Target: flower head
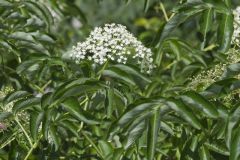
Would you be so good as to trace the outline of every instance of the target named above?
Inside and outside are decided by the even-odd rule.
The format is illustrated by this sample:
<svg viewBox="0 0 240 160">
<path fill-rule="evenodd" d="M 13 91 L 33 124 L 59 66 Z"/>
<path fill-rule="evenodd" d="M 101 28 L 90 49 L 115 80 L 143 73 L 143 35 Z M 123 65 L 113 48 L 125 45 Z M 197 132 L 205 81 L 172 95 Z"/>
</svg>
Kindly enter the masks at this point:
<svg viewBox="0 0 240 160">
<path fill-rule="evenodd" d="M 122 63 L 124 64 L 128 62 L 128 60 L 135 60 L 137 64 L 139 64 L 141 68 L 141 71 L 145 71 L 149 73 L 154 68 L 152 54 L 151 49 L 147 48 L 139 41 L 127 30 L 125 26 L 118 24 L 106 24 L 102 27 L 96 27 L 90 34 L 86 41 L 77 43 L 77 46 L 73 46 L 73 51 L 71 55 L 72 59 L 74 59 L 77 64 L 84 60 L 88 60 L 100 65 L 108 61 L 113 61 L 118 63 Z"/>
</svg>

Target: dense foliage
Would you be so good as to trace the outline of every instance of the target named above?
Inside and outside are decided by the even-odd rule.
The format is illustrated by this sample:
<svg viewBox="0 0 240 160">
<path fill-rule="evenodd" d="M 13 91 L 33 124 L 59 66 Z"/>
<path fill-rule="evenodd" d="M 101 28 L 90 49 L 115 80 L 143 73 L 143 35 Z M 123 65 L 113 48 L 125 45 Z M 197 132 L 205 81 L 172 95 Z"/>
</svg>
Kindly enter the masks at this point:
<svg viewBox="0 0 240 160">
<path fill-rule="evenodd" d="M 167 0 L 163 1 L 157 0 L 61 0 L 57 1 L 53 0 L 0 0 L 0 136 L 0 159 L 47 159 L 128 160 L 240 160 L 240 108 L 239 104 L 240 72 L 240 50 L 239 46 L 240 32 L 240 9 L 235 9 L 240 2 L 232 0 Z M 105 24 L 119 23 L 120 29 L 114 28 L 99 30 Z"/>
</svg>

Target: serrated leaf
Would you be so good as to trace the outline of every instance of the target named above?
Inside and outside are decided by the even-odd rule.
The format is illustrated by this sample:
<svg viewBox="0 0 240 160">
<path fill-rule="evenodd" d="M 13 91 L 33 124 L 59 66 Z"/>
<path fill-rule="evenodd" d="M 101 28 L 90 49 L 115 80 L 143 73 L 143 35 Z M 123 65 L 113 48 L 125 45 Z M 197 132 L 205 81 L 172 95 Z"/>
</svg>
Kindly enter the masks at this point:
<svg viewBox="0 0 240 160">
<path fill-rule="evenodd" d="M 12 111 L 13 109 L 13 113 L 15 114 L 20 111 L 25 109 L 29 108 L 33 107 L 32 108 L 36 105 L 40 105 L 40 98 L 34 97 L 30 98 L 17 101 L 14 105 Z"/>
<path fill-rule="evenodd" d="M 49 134 L 47 133 L 49 133 L 49 129 L 51 125 L 52 111 L 54 111 L 50 109 L 44 112 L 44 116 L 42 124 L 42 133 L 45 139 L 47 140 Z"/>
<path fill-rule="evenodd" d="M 55 151 L 57 151 L 59 148 L 61 140 L 57 132 L 57 128 L 54 126 L 50 126 L 49 132 L 50 134 L 49 133 L 51 140 L 52 141 L 53 141 L 55 147 Z"/>
<path fill-rule="evenodd" d="M 202 127 L 201 123 L 199 121 L 192 111 L 188 109 L 188 108 L 182 101 L 171 98 L 166 101 L 166 104 L 174 110 L 178 112 L 182 118 L 183 118 L 191 125 L 197 129 L 201 129 Z"/>
<path fill-rule="evenodd" d="M 231 14 L 228 14 L 221 16 L 221 18 L 218 30 L 218 39 L 217 37 L 219 46 L 218 51 L 222 53 L 223 53 L 227 52 L 230 47 L 232 39 L 233 31 L 234 30 L 233 25 L 233 15 Z"/>
<path fill-rule="evenodd" d="M 68 112 L 79 120 L 85 122 L 86 124 L 93 125 L 100 123 L 94 120 L 88 119 L 90 118 L 86 116 L 83 110 L 81 110 L 81 105 L 80 107 L 79 103 L 76 98 L 70 97 L 72 98 L 68 98 L 66 101 L 65 100 L 62 104 L 64 108 L 68 111 L 70 111 Z"/>
<path fill-rule="evenodd" d="M 211 143 L 207 142 L 204 144 L 208 149 L 223 155 L 229 156 L 229 154 L 230 154 L 228 150 L 223 144 L 217 142 L 213 142 Z"/>
<path fill-rule="evenodd" d="M 126 137 L 125 141 L 124 142 L 124 147 L 125 151 L 127 149 L 132 145 L 133 145 L 133 142 L 134 144 L 136 140 L 142 135 L 146 125 L 145 126 L 145 121 L 143 121 L 139 123 L 134 129 L 130 131 Z"/>
<path fill-rule="evenodd" d="M 31 1 L 24 1 L 23 3 L 27 8 L 33 12 L 35 12 L 39 18 L 43 19 L 48 27 L 48 30 L 50 30 L 50 26 L 52 25 L 54 21 L 50 11 L 49 11 L 47 7 L 40 3 L 38 3 Z"/>
<path fill-rule="evenodd" d="M 30 129 L 31 135 L 36 142 L 37 138 L 38 132 L 39 131 L 39 127 L 41 123 L 44 116 L 44 113 L 42 112 L 38 113 L 40 112 L 32 112 L 30 115 Z"/>
<path fill-rule="evenodd" d="M 7 95 L 4 99 L 4 105 L 5 105 L 11 102 L 20 98 L 24 98 L 29 96 L 32 94 L 28 93 L 30 92 L 24 91 L 19 90 L 19 91 L 12 92 L 12 93 Z"/>
<path fill-rule="evenodd" d="M 213 17 L 213 13 L 214 13 L 212 8 L 207 9 L 209 10 L 204 11 L 203 15 L 202 16 L 203 21 L 200 26 L 200 30 L 203 36 L 203 41 L 201 45 L 201 46 L 202 51 L 205 47 L 207 39 L 207 34 L 210 30 L 212 26 Z"/>
<path fill-rule="evenodd" d="M 132 109 L 127 110 L 120 118 L 119 117 L 118 124 L 121 126 L 127 125 L 125 124 L 129 122 L 133 119 L 135 119 L 136 116 L 141 114 L 143 112 L 147 110 L 154 109 L 152 108 L 156 106 L 156 103 L 150 102 L 146 102 L 144 103 L 138 104 L 134 105 L 134 104 L 131 106 L 128 107 Z"/>
<path fill-rule="evenodd" d="M 211 118 L 218 118 L 218 112 L 215 106 L 210 102 L 209 101 L 199 94 L 193 91 L 189 91 L 185 93 L 181 96 L 182 99 L 185 103 L 190 105 L 191 106 L 195 106 L 198 110 L 199 108 L 201 112 L 202 110 L 204 114 L 205 112 L 205 115 Z"/>
</svg>

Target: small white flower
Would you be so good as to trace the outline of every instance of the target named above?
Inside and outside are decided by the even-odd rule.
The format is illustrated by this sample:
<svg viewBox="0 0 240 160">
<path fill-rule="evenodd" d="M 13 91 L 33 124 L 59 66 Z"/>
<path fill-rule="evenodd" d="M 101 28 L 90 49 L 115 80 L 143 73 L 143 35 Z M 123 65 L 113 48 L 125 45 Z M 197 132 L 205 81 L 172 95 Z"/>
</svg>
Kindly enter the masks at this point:
<svg viewBox="0 0 240 160">
<path fill-rule="evenodd" d="M 126 27 L 122 25 L 112 23 L 114 24 L 106 24 L 102 27 L 96 27 L 90 34 L 86 41 L 77 43 L 77 46 L 73 46 L 73 52 L 71 55 L 72 59 L 77 63 L 79 63 L 85 59 L 101 65 L 102 64 L 109 60 L 113 61 L 117 61 L 117 63 L 123 63 L 123 64 L 127 63 L 128 58 L 135 59 L 137 63 L 141 66 L 141 71 L 145 72 L 150 73 L 153 68 L 155 67 L 153 63 L 152 53 L 150 49 L 145 47 L 142 43 L 135 38 L 129 31 L 127 31 Z"/>
</svg>

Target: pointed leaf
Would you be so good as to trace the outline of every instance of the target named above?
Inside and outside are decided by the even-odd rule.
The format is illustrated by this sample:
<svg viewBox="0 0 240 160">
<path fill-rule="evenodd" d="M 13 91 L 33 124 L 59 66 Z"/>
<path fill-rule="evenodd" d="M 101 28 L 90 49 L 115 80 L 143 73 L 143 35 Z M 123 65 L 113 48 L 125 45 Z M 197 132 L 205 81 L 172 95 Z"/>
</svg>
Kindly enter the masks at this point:
<svg viewBox="0 0 240 160">
<path fill-rule="evenodd" d="M 97 124 L 100 123 L 94 120 L 88 119 L 90 118 L 86 116 L 83 110 L 81 110 L 81 106 L 80 106 L 78 101 L 77 99 L 72 97 L 73 98 L 68 98 L 67 100 L 62 103 L 63 107 L 71 114 L 79 120 L 91 125 Z"/>
<path fill-rule="evenodd" d="M 171 98 L 166 101 L 166 104 L 174 110 L 178 112 L 180 115 L 181 116 L 191 125 L 197 129 L 201 129 L 202 128 L 201 124 L 197 118 L 192 111 L 187 108 L 187 107 L 182 101 Z"/>
</svg>

